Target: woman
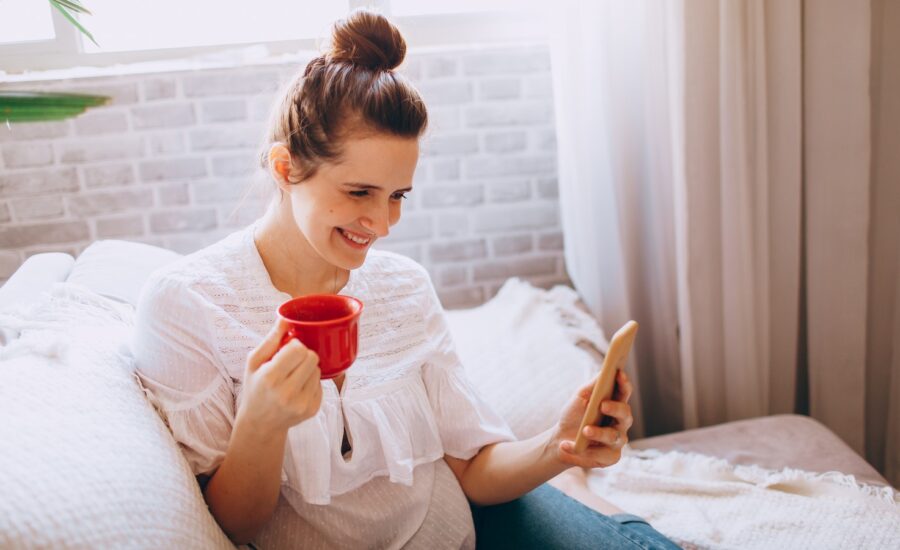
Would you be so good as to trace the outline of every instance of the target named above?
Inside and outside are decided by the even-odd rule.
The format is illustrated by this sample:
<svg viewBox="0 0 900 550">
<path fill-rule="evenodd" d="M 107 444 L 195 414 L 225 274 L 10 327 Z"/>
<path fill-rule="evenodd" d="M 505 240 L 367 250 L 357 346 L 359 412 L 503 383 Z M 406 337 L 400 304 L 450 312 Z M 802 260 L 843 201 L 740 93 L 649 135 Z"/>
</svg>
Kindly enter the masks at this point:
<svg viewBox="0 0 900 550">
<path fill-rule="evenodd" d="M 439 301 L 425 269 L 406 257 L 371 249 L 399 219 L 403 199 L 410 192 L 418 156 L 418 140 L 427 124 L 426 108 L 415 89 L 393 70 L 405 57 L 405 42 L 395 27 L 379 15 L 360 10 L 334 26 L 332 50 L 310 62 L 276 109 L 268 147 L 262 159 L 278 188 L 266 214 L 250 226 L 153 274 L 139 301 L 134 349 L 142 382 L 152 395 L 199 480 L 212 515 L 236 544 L 253 540 L 260 547 L 472 548 L 475 536 L 470 502 L 478 519 L 503 529 L 526 509 L 589 514 L 576 525 L 582 533 L 603 533 L 593 547 L 641 541 L 643 548 L 671 544 L 636 517 L 613 521 L 546 487 L 517 500 L 570 466 L 601 467 L 617 462 L 632 422 L 628 400 L 632 387 L 623 373 L 616 400 L 604 404 L 604 412 L 617 419 L 614 427 L 588 429 L 592 445 L 582 454 L 572 454 L 573 443 L 591 386 L 580 389 L 554 429 L 530 440 L 515 441 L 506 425 L 473 391 L 455 353 Z M 333 381 L 320 381 L 317 355 L 296 341 L 278 349 L 286 325 L 273 320 L 276 306 L 292 297 L 313 293 L 346 293 L 366 303 L 360 325 L 359 358 L 347 373 Z M 564 542 L 565 526 L 546 526 L 530 540 Z"/>
</svg>

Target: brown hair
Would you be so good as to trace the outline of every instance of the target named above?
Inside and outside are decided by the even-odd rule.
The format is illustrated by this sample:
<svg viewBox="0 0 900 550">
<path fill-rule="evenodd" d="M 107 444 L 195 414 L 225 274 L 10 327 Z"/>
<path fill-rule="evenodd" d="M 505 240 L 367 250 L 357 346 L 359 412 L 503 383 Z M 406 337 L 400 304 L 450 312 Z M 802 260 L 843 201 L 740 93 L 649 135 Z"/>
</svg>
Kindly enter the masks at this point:
<svg viewBox="0 0 900 550">
<path fill-rule="evenodd" d="M 273 113 L 265 147 L 260 159 L 262 168 L 268 168 L 268 151 L 272 143 L 281 143 L 289 148 L 292 160 L 291 183 L 311 178 L 324 161 L 340 161 L 342 141 L 352 132 L 382 132 L 401 137 L 419 138 L 427 127 L 427 112 L 421 96 L 405 77 L 393 71 L 405 58 L 406 44 L 398 29 L 382 15 L 362 9 L 335 23 L 332 29 L 330 50 L 310 61 L 303 72 L 292 81 Z"/>
</svg>

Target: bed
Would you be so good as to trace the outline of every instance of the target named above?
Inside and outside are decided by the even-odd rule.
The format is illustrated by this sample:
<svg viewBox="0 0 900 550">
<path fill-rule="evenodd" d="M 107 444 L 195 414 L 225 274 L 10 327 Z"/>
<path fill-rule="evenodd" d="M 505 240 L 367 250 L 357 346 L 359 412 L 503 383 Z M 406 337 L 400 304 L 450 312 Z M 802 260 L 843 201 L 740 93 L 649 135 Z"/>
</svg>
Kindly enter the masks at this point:
<svg viewBox="0 0 900 550">
<path fill-rule="evenodd" d="M 145 397 L 131 369 L 129 348 L 134 305 L 144 279 L 152 270 L 178 257 L 174 252 L 139 243 L 109 240 L 93 243 L 76 259 L 64 254 L 40 254 L 30 257 L 0 290 L 0 452 L 0 547 L 174 546 L 188 548 L 233 548 L 208 512 L 188 468 L 168 430 Z M 599 496 L 648 520 L 685 548 L 900 547 L 900 497 L 884 478 L 823 425 L 805 416 L 777 415 L 631 441 L 618 465 L 602 471 L 571 470 L 553 484 L 589 505 Z M 597 323 L 580 307 L 577 293 L 564 286 L 545 291 L 511 278 L 493 299 L 477 308 L 447 312 L 451 328 L 470 377 L 487 400 L 506 418 L 517 435 L 523 438 L 547 428 L 574 389 L 596 372 L 607 342 Z"/>
</svg>

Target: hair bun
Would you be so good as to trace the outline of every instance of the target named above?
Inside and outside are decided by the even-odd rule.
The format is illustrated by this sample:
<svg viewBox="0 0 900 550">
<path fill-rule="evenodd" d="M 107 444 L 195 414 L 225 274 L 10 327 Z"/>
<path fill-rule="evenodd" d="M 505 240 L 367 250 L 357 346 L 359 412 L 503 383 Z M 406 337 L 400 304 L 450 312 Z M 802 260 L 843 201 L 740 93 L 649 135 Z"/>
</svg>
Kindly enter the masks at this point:
<svg viewBox="0 0 900 550">
<path fill-rule="evenodd" d="M 391 70 L 400 65 L 406 55 L 406 43 L 399 31 L 388 19 L 381 15 L 364 9 L 353 11 L 346 19 L 335 22 L 332 32 L 331 50 L 327 55 L 328 59 L 335 62 L 346 62 L 374 70 Z"/>
</svg>

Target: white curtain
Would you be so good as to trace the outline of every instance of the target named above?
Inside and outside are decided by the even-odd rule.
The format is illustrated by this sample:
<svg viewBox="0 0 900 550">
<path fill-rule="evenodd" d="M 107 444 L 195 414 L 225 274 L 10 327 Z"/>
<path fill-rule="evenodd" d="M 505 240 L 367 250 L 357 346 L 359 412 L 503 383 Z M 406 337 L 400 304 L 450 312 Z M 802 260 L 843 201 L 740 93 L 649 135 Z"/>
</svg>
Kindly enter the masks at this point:
<svg viewBox="0 0 900 550">
<path fill-rule="evenodd" d="M 897 268 L 895 251 L 887 262 L 869 253 L 869 239 L 881 249 L 898 246 L 888 215 L 872 217 L 870 203 L 878 183 L 869 172 L 871 120 L 869 99 L 872 19 L 868 3 L 788 0 L 695 0 L 587 1 L 557 3 L 552 44 L 561 202 L 567 269 L 576 287 L 610 334 L 629 318 L 641 324 L 631 368 L 639 390 L 637 435 L 650 435 L 774 413 L 810 412 L 883 471 L 898 463 L 898 421 L 886 421 L 889 402 L 896 411 L 898 378 L 896 334 L 900 318 L 895 302 Z M 882 420 L 873 428 L 866 420 L 880 413 Z M 885 183 L 881 195 L 897 202 Z M 866 328 L 876 316 L 879 332 Z M 866 284 L 874 272 L 880 284 Z"/>
</svg>

